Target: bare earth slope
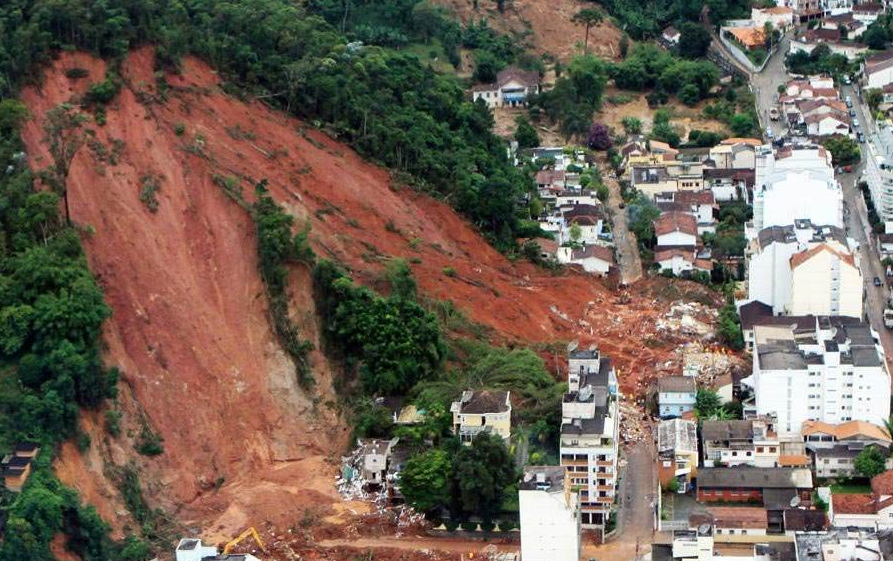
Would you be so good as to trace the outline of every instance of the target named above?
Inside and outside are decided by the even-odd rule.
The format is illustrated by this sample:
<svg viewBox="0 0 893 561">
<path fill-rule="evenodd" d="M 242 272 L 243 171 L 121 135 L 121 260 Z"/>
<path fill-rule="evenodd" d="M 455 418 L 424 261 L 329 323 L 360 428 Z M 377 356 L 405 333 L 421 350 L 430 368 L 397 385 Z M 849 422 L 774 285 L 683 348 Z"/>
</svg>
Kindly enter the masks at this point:
<svg viewBox="0 0 893 561">
<path fill-rule="evenodd" d="M 80 150 L 72 165 L 69 186 L 73 220 L 90 229 L 83 237 L 92 269 L 99 278 L 114 313 L 106 327 L 107 361 L 122 368 L 120 407 L 125 411 L 125 436 L 111 441 L 103 436 L 101 415 L 85 415 L 84 424 L 95 444 L 85 456 L 66 445 L 57 466 L 60 475 L 120 527 L 124 512 L 113 488 L 102 475 L 106 459 L 120 466 L 136 458 L 150 502 L 170 510 L 185 523 L 227 536 L 247 525 L 268 521 L 288 527 L 308 508 L 325 509 L 337 500 L 332 487 L 337 457 L 347 444 L 348 429 L 334 412 L 330 365 L 319 352 L 312 353 L 317 387 L 308 393 L 297 386 L 294 370 L 268 327 L 266 301 L 258 274 L 253 227 L 249 215 L 222 191 L 214 176 L 239 178 L 246 198 L 251 199 L 255 182 L 266 178 L 271 193 L 299 219 L 312 224 L 311 241 L 319 255 L 343 262 L 362 283 L 376 284 L 385 261 L 392 256 L 409 258 L 424 295 L 453 302 L 473 320 L 492 328 L 496 339 L 508 342 L 596 341 L 617 362 L 626 391 L 640 390 L 636 381 L 664 366 L 681 334 L 660 331 L 656 322 L 681 295 L 662 278 L 637 285 L 631 304 L 622 305 L 599 280 L 573 272 L 555 276 L 526 264 L 509 262 L 448 206 L 405 188 L 394 188 L 386 171 L 361 160 L 352 150 L 256 101 L 240 101 L 221 92 L 216 74 L 199 61 L 186 60 L 181 75 L 169 75 L 165 101 L 157 90 L 151 49 L 134 52 L 123 64 L 126 87 L 107 108 L 107 125 L 90 124 L 97 142 Z M 67 53 L 52 64 L 40 89 L 28 89 L 23 95 L 34 117 L 24 133 L 34 169 L 49 165 L 40 130 L 43 113 L 104 78 L 105 64 L 86 55 Z M 319 346 L 309 271 L 295 268 L 292 277 L 292 311 L 304 334 Z M 141 430 L 142 418 L 164 438 L 164 455 L 149 459 L 135 454 L 130 443 Z M 159 184 L 157 213 L 139 199 L 149 177 Z M 77 66 L 89 70 L 89 78 L 71 81 L 64 72 Z M 457 275 L 445 276 L 443 267 L 452 267 Z M 683 290 L 700 291 L 682 282 Z"/>
</svg>

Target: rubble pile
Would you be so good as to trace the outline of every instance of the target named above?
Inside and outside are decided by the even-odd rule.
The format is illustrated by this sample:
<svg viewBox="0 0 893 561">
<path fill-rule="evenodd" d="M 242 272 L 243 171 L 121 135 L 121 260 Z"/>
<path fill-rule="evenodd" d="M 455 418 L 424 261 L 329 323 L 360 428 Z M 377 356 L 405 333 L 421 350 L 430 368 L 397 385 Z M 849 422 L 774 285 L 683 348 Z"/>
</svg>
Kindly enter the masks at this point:
<svg viewBox="0 0 893 561">
<path fill-rule="evenodd" d="M 621 399 L 620 404 L 620 411 L 621 419 L 619 427 L 621 445 L 631 445 L 652 439 L 649 421 L 649 416 L 645 411 L 645 398 L 636 398 L 633 400 Z"/>
<path fill-rule="evenodd" d="M 665 331 L 704 338 L 711 338 L 716 334 L 711 324 L 715 323 L 719 312 L 700 303 L 679 301 L 673 304 L 665 315 L 657 320 L 657 330 Z"/>
<path fill-rule="evenodd" d="M 731 351 L 721 346 L 706 346 L 696 342 L 685 344 L 676 351 L 681 355 L 682 371 L 683 375 L 696 377 L 699 386 L 712 387 L 718 377 L 727 374 L 740 365 L 741 359 Z"/>
</svg>

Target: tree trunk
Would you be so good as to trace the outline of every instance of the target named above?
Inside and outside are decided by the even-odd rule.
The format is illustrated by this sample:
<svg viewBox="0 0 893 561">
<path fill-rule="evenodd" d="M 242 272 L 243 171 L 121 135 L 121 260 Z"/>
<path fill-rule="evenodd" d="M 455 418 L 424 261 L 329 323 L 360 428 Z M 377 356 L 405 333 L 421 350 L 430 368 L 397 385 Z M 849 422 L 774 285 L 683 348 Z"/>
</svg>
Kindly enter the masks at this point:
<svg viewBox="0 0 893 561">
<path fill-rule="evenodd" d="M 588 40 L 590 28 L 590 24 L 587 24 L 585 28 L 584 52 L 584 55 L 588 55 Z"/>
</svg>

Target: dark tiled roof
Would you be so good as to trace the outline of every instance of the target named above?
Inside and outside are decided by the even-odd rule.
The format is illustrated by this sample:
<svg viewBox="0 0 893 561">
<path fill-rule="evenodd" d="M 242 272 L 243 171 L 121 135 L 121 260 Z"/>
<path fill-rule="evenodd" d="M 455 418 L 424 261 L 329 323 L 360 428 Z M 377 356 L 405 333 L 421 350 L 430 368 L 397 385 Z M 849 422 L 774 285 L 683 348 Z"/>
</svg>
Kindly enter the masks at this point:
<svg viewBox="0 0 893 561">
<path fill-rule="evenodd" d="M 701 429 L 702 436 L 705 441 L 722 441 L 746 439 L 753 439 L 753 421 L 743 420 L 717 421 L 708 421 L 703 421 Z"/>
<path fill-rule="evenodd" d="M 658 380 L 658 390 L 663 393 L 668 392 L 694 392 L 697 390 L 697 386 L 695 378 L 687 376 L 671 376 L 669 377 L 665 377 Z"/>
<path fill-rule="evenodd" d="M 735 487 L 761 489 L 780 489 L 785 490 L 798 488 L 797 472 L 808 472 L 808 470 L 793 468 L 766 468 L 740 466 L 732 468 L 699 468 L 698 473 L 698 486 L 710 488 L 721 487 Z"/>
<path fill-rule="evenodd" d="M 819 531 L 827 528 L 827 518 L 823 510 L 812 510 L 792 508 L 784 509 L 784 526 L 786 531 Z"/>
<path fill-rule="evenodd" d="M 499 391 L 481 390 L 473 392 L 469 401 L 463 403 L 461 409 L 461 413 L 466 414 L 477 414 L 506 412 L 510 409 L 507 403 L 508 391 Z"/>
</svg>

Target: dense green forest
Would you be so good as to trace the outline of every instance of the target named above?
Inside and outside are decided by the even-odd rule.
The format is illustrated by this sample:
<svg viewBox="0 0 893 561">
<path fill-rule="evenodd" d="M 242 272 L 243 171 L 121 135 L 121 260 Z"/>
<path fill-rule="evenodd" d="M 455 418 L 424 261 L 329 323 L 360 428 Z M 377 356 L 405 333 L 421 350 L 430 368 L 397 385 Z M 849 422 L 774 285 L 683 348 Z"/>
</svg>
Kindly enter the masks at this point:
<svg viewBox="0 0 893 561">
<path fill-rule="evenodd" d="M 501 249 L 512 248 L 516 237 L 533 233 L 519 218 L 518 202 L 530 186 L 529 179 L 508 164 L 504 142 L 491 132 L 492 119 L 484 107 L 467 101 L 462 85 L 455 77 L 439 74 L 410 55 L 380 46 L 348 47 L 349 38 L 324 18 L 338 18 L 319 2 L 310 5 L 322 15 L 314 14 L 288 0 L 248 0 L 236 3 L 217 0 L 108 0 L 100 3 L 83 0 L 66 2 L 14 0 L 0 7 L 0 95 L 14 95 L 17 87 L 40 76 L 35 70 L 57 49 L 82 48 L 113 59 L 124 56 L 130 47 L 148 42 L 158 46 L 158 66 L 175 68 L 181 56 L 191 53 L 204 58 L 245 91 L 267 95 L 286 111 L 324 125 L 367 157 L 408 174 L 420 186 L 447 197 Z M 495 35 L 479 25 L 461 30 L 459 40 L 482 46 L 482 52 L 512 59 Z M 406 3 L 395 3 L 391 8 L 401 16 L 392 18 L 382 2 L 377 20 L 406 21 Z M 353 29 L 362 24 L 350 19 Z"/>
<path fill-rule="evenodd" d="M 620 28 L 637 40 L 655 37 L 659 35 L 663 28 L 670 24 L 679 25 L 686 21 L 699 21 L 702 9 L 706 6 L 709 11 L 711 21 L 715 24 L 728 19 L 747 18 L 750 14 L 751 0 L 603 0 L 599 2 L 617 21 Z"/>
</svg>

